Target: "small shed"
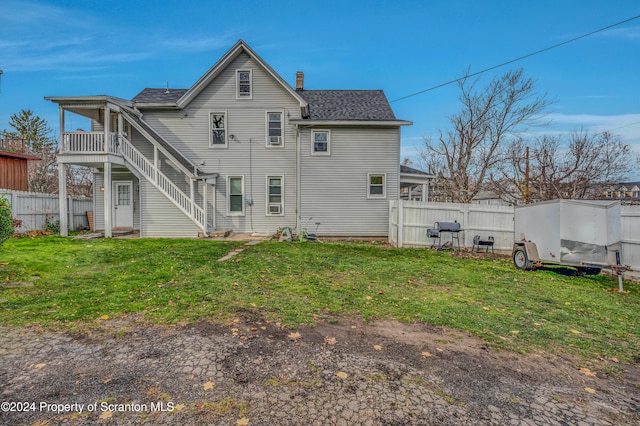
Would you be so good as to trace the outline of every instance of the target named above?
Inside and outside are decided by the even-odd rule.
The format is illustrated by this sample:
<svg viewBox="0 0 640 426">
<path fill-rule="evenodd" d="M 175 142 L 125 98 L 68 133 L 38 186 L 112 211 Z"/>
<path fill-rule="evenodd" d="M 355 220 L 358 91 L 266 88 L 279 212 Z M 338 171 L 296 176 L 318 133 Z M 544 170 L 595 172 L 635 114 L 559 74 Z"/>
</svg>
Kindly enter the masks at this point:
<svg viewBox="0 0 640 426">
<path fill-rule="evenodd" d="M 23 191 L 28 191 L 28 170 L 27 166 L 29 160 L 40 160 L 40 158 L 29 154 L 26 143 L 21 139 L 10 138 L 0 139 L 0 188 Z"/>
</svg>

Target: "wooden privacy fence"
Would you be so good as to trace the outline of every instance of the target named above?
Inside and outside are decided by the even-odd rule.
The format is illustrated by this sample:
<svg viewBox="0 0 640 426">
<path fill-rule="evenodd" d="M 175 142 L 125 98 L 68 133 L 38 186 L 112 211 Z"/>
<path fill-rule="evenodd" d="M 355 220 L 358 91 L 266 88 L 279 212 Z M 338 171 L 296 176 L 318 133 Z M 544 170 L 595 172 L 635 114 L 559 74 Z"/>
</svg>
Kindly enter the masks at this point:
<svg viewBox="0 0 640 426">
<path fill-rule="evenodd" d="M 10 203 L 12 208 L 12 215 L 14 218 L 22 221 L 21 227 L 16 229 L 17 232 L 23 233 L 35 230 L 44 230 L 47 222 L 54 223 L 59 220 L 59 200 L 58 195 L 37 193 L 0 189 L 0 197 L 5 196 Z M 67 197 L 67 205 L 69 230 L 88 229 L 87 211 L 93 211 L 93 199 L 84 197 Z"/>
<path fill-rule="evenodd" d="M 460 245 L 466 248 L 472 248 L 474 235 L 479 235 L 484 239 L 492 235 L 495 239 L 494 248 L 498 250 L 504 250 L 511 251 L 514 243 L 514 207 L 510 206 L 481 205 L 475 204 L 423 202 L 402 200 L 391 200 L 390 204 L 389 221 L 389 242 L 397 247 L 430 247 L 433 243 L 433 239 L 427 236 L 427 229 L 433 228 L 435 222 L 452 222 L 456 221 L 461 224 Z M 635 271 L 640 271 L 640 206 L 621 206 L 622 256 L 622 263 L 631 266 Z M 443 236 L 443 242 L 451 236 L 446 232 Z"/>
</svg>

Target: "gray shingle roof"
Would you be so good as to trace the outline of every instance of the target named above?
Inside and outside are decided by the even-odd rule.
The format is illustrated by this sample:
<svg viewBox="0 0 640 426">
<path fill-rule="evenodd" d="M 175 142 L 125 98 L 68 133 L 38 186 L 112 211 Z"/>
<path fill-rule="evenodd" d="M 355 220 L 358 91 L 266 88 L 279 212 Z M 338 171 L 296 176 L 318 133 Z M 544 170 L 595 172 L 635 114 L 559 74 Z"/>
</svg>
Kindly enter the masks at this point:
<svg viewBox="0 0 640 426">
<path fill-rule="evenodd" d="M 133 103 L 174 103 L 178 101 L 187 91 L 187 89 L 168 89 L 168 93 L 166 87 L 165 89 L 151 88 L 146 88 L 135 96 L 132 100 Z"/>
<path fill-rule="evenodd" d="M 401 173 L 410 174 L 422 175 L 431 176 L 429 173 L 404 165 L 400 164 L 400 171 Z"/>
<path fill-rule="evenodd" d="M 379 90 L 304 90 L 296 92 L 309 104 L 310 120 L 367 121 L 396 121 L 395 116 L 383 91 Z M 152 88 L 146 88 L 132 99 L 132 103 L 152 103 L 156 104 L 167 103 L 176 103 L 189 89 L 169 89 L 168 94 L 166 89 Z"/>
<path fill-rule="evenodd" d="M 395 116 L 382 90 L 301 90 L 296 92 L 305 99 L 309 104 L 310 120 L 348 120 L 371 121 L 392 121 L 396 120 Z"/>
</svg>

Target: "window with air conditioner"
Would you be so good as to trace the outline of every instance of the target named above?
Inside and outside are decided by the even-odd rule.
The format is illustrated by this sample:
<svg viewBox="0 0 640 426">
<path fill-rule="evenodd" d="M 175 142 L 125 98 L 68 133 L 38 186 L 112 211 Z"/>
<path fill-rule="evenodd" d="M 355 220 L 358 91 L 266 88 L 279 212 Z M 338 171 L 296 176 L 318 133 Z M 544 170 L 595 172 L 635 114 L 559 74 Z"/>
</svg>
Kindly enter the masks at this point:
<svg viewBox="0 0 640 426">
<path fill-rule="evenodd" d="M 283 135 L 283 112 L 267 112 L 267 137 L 266 142 L 267 146 L 283 146 L 284 142 Z"/>
<path fill-rule="evenodd" d="M 283 189 L 283 176 L 267 176 L 267 196 L 268 200 L 267 207 L 267 215 L 283 215 L 284 213 L 283 204 L 284 206 Z"/>
</svg>

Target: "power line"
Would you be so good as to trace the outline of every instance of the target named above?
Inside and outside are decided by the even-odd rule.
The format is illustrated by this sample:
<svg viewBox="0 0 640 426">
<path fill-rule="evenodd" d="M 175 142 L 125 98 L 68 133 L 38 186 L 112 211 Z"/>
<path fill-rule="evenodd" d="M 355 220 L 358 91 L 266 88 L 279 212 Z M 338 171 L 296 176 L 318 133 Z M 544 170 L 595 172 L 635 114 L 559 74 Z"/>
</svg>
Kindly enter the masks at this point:
<svg viewBox="0 0 640 426">
<path fill-rule="evenodd" d="M 430 91 L 461 81 L 467 78 L 475 76 L 504 66 L 530 57 L 556 48 L 612 28 L 634 20 L 640 18 L 640 14 L 616 23 L 596 30 L 565 41 L 533 52 L 505 62 L 484 69 L 444 83 L 401 97 L 391 101 L 393 103 L 402 100 Z"/>
</svg>

